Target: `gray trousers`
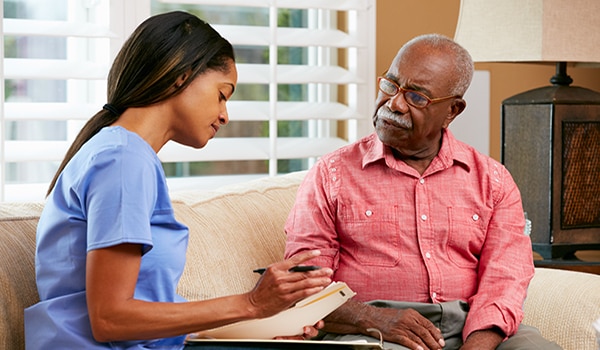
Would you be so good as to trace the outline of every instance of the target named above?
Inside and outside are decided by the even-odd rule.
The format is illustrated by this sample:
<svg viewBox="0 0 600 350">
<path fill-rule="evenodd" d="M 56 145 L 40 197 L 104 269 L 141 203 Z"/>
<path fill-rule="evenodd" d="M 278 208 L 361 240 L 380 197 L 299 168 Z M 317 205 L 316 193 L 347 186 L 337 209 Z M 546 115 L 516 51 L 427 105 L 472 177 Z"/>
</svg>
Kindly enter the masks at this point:
<svg viewBox="0 0 600 350">
<path fill-rule="evenodd" d="M 377 300 L 368 303 L 374 306 L 379 307 L 402 309 L 409 308 L 413 308 L 425 317 L 429 319 L 434 325 L 440 329 L 444 338 L 446 345 L 443 350 L 458 350 L 462 345 L 462 332 L 468 311 L 468 306 L 465 302 L 457 301 L 434 304 Z M 510 337 L 498 346 L 496 350 L 562 350 L 560 346 L 543 338 L 539 331 L 534 327 L 521 324 L 516 334 Z M 364 335 L 349 334 L 347 335 L 331 334 L 325 334 L 324 340 L 337 340 L 350 341 L 354 340 L 365 339 L 371 342 L 378 342 L 381 340 Z M 409 349 L 396 343 L 384 342 L 384 348 L 392 350 L 409 350 Z"/>
</svg>

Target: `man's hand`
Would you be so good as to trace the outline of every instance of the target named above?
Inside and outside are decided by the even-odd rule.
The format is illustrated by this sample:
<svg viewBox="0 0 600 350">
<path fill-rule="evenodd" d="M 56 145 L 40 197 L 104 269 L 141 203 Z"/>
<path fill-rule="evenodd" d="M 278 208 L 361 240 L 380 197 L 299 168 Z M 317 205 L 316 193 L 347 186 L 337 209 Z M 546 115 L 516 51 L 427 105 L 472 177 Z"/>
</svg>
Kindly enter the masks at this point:
<svg viewBox="0 0 600 350">
<path fill-rule="evenodd" d="M 408 348 L 418 350 L 441 350 L 445 343 L 439 329 L 435 327 L 433 323 L 413 309 L 405 309 L 401 310 L 389 308 L 379 308 L 355 301 L 349 300 L 325 319 L 325 325 L 324 330 L 335 333 L 347 334 L 352 333 L 361 333 L 379 339 L 379 333 L 366 331 L 372 327 L 381 331 L 384 341 L 397 343 Z"/>
<path fill-rule="evenodd" d="M 441 349 L 445 345 L 440 330 L 433 325 L 433 323 L 413 309 L 405 309 L 401 310 L 393 309 L 379 309 L 380 315 L 375 317 L 380 318 L 378 329 L 382 332 L 384 340 L 400 344 L 411 349 L 420 350 L 424 350 L 428 349 L 435 350 Z"/>
</svg>

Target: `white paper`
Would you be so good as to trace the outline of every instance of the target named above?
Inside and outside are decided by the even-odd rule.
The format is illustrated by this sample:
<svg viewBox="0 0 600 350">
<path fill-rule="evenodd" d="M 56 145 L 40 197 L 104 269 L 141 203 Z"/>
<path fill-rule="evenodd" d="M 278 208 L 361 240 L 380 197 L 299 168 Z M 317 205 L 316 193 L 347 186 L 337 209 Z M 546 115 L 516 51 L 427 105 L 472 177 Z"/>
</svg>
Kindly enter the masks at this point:
<svg viewBox="0 0 600 350">
<path fill-rule="evenodd" d="M 303 340 L 268 340 L 246 339 L 202 339 L 192 338 L 187 340 L 187 344 L 191 345 L 196 344 L 205 346 L 208 345 L 228 345 L 233 346 L 243 344 L 264 344 L 266 348 L 275 344 L 281 344 L 281 348 L 287 348 L 285 344 L 302 345 L 303 348 L 310 349 L 316 347 L 320 347 L 327 346 L 328 349 L 335 349 L 337 348 L 359 350 L 381 350 L 383 349 L 379 343 L 372 343 L 365 340 L 347 341 L 329 341 L 323 340 L 319 341 Z"/>
<path fill-rule="evenodd" d="M 343 282 L 332 282 L 328 287 L 317 293 L 300 301 L 293 307 L 268 318 L 257 319 L 239 322 L 210 330 L 199 332 L 198 337 L 222 339 L 272 339 L 278 336 L 286 336 L 303 335 L 303 326 L 313 325 L 336 309 L 356 294 Z"/>
</svg>

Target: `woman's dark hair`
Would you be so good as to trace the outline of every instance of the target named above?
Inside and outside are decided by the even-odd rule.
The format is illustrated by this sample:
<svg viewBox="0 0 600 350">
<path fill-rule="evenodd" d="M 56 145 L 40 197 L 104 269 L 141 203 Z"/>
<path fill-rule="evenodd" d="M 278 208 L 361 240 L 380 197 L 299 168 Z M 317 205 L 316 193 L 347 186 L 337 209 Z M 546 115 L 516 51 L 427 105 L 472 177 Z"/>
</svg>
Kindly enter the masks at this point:
<svg viewBox="0 0 600 350">
<path fill-rule="evenodd" d="M 148 106 L 165 100 L 179 93 L 199 75 L 209 70 L 229 71 L 231 61 L 235 61 L 232 45 L 222 37 L 208 24 L 194 15 L 180 11 L 174 11 L 153 16 L 141 23 L 127 40 L 117 55 L 109 72 L 108 80 L 107 105 L 90 119 L 84 126 L 68 150 L 49 187 L 47 195 L 52 191 L 60 174 L 70 160 L 84 144 L 104 127 L 113 124 L 127 108 Z M 184 75 L 188 76 L 178 89 L 173 89 L 177 81 Z"/>
</svg>

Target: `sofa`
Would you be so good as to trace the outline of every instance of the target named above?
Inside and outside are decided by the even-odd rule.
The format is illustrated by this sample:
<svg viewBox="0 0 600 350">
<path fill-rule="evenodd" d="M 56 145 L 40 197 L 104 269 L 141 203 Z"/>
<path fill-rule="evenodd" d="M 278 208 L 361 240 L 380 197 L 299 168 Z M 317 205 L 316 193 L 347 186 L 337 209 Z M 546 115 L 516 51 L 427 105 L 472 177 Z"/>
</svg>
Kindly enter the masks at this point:
<svg viewBox="0 0 600 350">
<path fill-rule="evenodd" d="M 295 197 L 297 188 L 305 173 L 298 172 L 279 176 L 268 177 L 206 191 L 192 190 L 172 192 L 172 199 L 177 218 L 190 227 L 190 239 L 186 267 L 178 287 L 179 293 L 190 300 L 207 299 L 229 294 L 245 292 L 253 287 L 259 276 L 251 271 L 282 259 L 285 241 L 285 234 L 282 228 Z M 537 268 L 525 304 L 525 323 L 539 328 L 544 336 L 558 343 L 566 350 L 596 350 L 595 334 L 591 323 L 600 316 L 600 276 L 581 272 Z M 24 349 L 23 320 L 23 309 L 38 301 L 34 272 L 35 230 L 44 203 L 0 203 L 0 349 Z"/>
</svg>

